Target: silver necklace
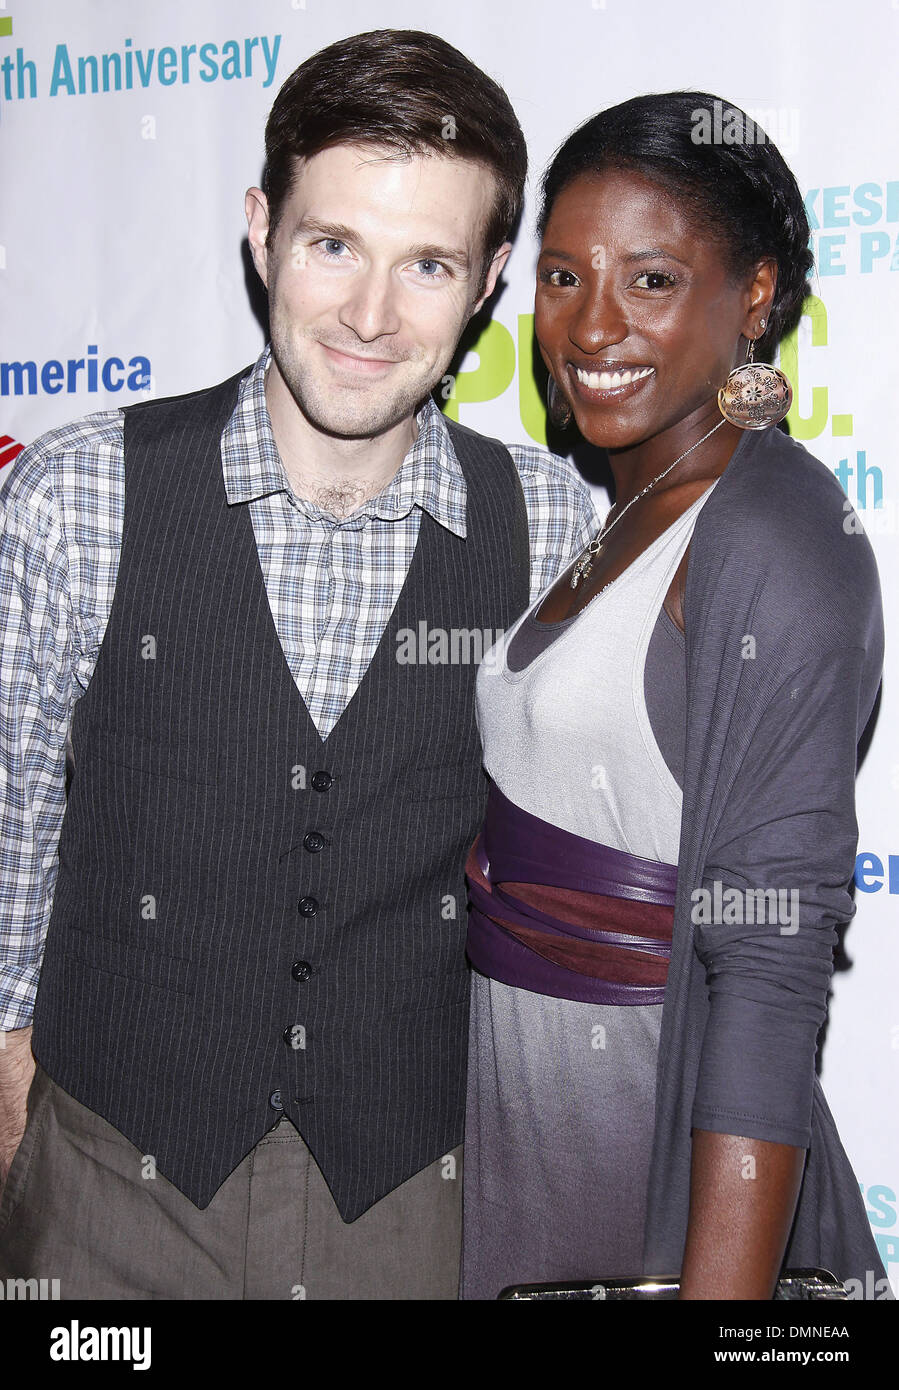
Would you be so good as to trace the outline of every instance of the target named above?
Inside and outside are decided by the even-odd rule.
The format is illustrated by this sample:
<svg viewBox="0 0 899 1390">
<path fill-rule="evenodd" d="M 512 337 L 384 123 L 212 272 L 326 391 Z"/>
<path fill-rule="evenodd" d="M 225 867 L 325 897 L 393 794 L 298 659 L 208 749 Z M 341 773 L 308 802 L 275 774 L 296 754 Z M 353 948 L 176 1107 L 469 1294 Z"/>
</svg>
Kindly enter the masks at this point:
<svg viewBox="0 0 899 1390">
<path fill-rule="evenodd" d="M 575 589 L 580 581 L 588 575 L 597 554 L 605 538 L 633 504 L 646 494 L 678 464 L 714 434 L 726 422 L 723 418 L 713 428 L 635 495 L 610 524 L 604 524 L 597 536 L 591 542 L 575 566 L 570 581 L 570 588 Z"/>
</svg>

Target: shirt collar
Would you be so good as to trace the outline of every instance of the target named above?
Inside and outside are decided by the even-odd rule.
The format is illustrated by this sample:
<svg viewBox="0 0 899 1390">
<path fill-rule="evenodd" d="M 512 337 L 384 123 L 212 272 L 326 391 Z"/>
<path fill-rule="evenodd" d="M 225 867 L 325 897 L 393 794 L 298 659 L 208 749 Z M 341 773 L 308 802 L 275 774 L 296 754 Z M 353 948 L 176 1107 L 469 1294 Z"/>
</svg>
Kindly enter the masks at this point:
<svg viewBox="0 0 899 1390">
<path fill-rule="evenodd" d="M 435 521 L 463 539 L 466 535 L 466 508 L 467 490 L 464 476 L 452 442 L 445 417 L 430 396 L 417 414 L 418 436 L 393 479 L 377 496 L 369 500 L 354 516 L 369 516 L 391 521 L 406 517 L 415 505 L 429 512 Z M 225 490 L 229 504 L 245 502 L 279 491 L 286 492 L 300 510 L 309 517 L 330 517 L 312 502 L 294 498 L 275 443 L 264 393 L 265 374 L 272 353 L 268 343 L 248 375 L 240 383 L 237 403 L 221 436 L 221 452 Z"/>
</svg>

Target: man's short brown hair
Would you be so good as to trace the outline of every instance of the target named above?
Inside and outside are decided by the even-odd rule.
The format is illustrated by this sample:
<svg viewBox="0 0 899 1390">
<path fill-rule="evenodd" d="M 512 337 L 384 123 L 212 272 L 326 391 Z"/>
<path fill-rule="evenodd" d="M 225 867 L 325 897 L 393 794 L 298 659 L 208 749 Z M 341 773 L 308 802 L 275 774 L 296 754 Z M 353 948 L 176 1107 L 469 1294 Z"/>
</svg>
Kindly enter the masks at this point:
<svg viewBox="0 0 899 1390">
<path fill-rule="evenodd" d="M 485 218 L 481 289 L 494 254 L 514 231 L 520 216 L 528 160 L 523 134 L 505 91 L 466 57 L 439 36 L 412 30 L 377 30 L 345 38 L 312 55 L 285 80 L 271 110 L 265 130 L 266 163 L 261 184 L 269 206 L 269 245 L 294 182 L 299 160 L 310 158 L 333 145 L 353 143 L 392 148 L 409 155 L 433 154 L 476 161 L 493 173 L 497 192 Z"/>
</svg>

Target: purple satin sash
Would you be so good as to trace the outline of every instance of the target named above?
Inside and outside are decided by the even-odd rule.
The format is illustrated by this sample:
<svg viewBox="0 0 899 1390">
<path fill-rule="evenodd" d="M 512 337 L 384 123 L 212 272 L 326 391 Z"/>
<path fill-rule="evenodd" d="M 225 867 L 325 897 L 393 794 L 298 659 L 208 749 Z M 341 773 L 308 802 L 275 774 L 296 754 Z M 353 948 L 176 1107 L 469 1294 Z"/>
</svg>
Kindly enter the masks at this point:
<svg viewBox="0 0 899 1390">
<path fill-rule="evenodd" d="M 668 961 L 678 866 L 644 859 L 562 830 L 515 806 L 491 783 L 484 827 L 470 852 L 466 867 L 471 907 L 466 949 L 474 969 L 501 982 L 550 996 L 595 1003 L 626 1005 L 662 1003 L 665 979 L 640 982 L 649 970 L 658 978 Z M 611 929 L 608 918 L 627 917 L 641 929 Z M 529 895 L 527 885 L 541 885 Z M 604 968 L 612 978 L 602 978 Z"/>
</svg>

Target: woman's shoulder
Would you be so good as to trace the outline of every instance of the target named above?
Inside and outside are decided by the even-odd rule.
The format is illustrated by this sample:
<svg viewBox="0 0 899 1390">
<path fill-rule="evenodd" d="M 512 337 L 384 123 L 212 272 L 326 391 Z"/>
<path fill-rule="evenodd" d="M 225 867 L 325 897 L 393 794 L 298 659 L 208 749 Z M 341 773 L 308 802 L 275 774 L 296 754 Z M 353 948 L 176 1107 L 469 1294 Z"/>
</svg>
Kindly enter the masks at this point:
<svg viewBox="0 0 899 1390">
<path fill-rule="evenodd" d="M 714 499 L 728 528 L 754 527 L 757 549 L 776 550 L 788 539 L 802 551 L 825 553 L 829 545 L 842 546 L 841 538 L 853 533 L 845 524 L 847 517 L 853 515 L 850 502 L 832 470 L 799 442 L 775 428 L 744 435 L 719 482 Z"/>
<path fill-rule="evenodd" d="M 726 590 L 730 603 L 744 596 L 747 606 L 762 607 L 793 623 L 811 624 L 814 637 L 842 641 L 848 632 L 876 625 L 881 605 L 879 579 L 873 550 L 850 503 L 834 473 L 799 442 L 775 428 L 743 438 L 702 512 L 691 545 L 690 570 L 695 566 L 694 583 L 710 599 Z"/>
</svg>

